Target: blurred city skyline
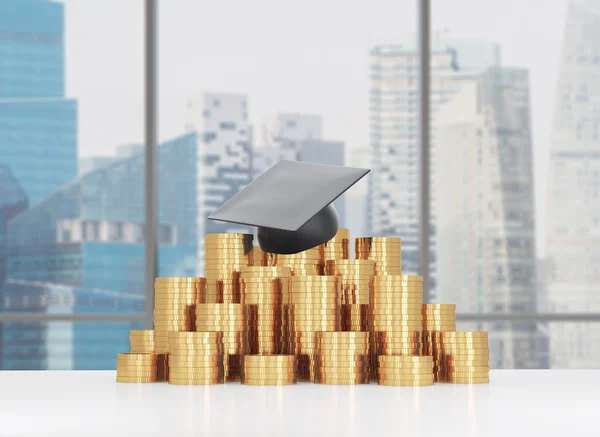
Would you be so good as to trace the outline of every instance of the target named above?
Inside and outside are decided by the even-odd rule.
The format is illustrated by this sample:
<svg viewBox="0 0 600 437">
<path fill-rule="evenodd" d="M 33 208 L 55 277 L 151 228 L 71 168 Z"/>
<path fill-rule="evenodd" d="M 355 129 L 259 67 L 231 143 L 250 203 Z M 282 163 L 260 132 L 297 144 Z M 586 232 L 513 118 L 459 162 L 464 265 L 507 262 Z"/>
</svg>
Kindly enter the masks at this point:
<svg viewBox="0 0 600 437">
<path fill-rule="evenodd" d="M 183 134 L 186 103 L 195 94 L 203 92 L 235 93 L 247 95 L 250 122 L 254 130 L 254 146 L 262 147 L 260 129 L 263 119 L 282 112 L 314 113 L 324 117 L 324 138 L 346 143 L 348 166 L 352 150 L 369 146 L 368 103 L 368 51 L 373 44 L 414 39 L 417 21 L 416 0 L 401 0 L 304 2 L 290 17 L 286 3 L 267 0 L 248 2 L 224 1 L 216 4 L 203 1 L 171 0 L 159 2 L 159 140 L 164 141 Z M 65 10 L 66 95 L 79 101 L 79 157 L 113 155 L 118 145 L 143 142 L 143 0 L 101 2 L 64 0 Z M 553 98 L 555 92 L 566 11 L 567 0 L 552 2 L 535 1 L 460 0 L 451 2 L 432 1 L 432 28 L 434 37 L 475 39 L 500 44 L 502 66 L 527 68 L 530 72 L 537 242 L 538 257 L 545 257 L 545 213 Z M 544 20 L 538 20 L 541 7 L 544 11 Z M 206 10 L 210 11 L 210 19 L 202 19 Z M 106 22 L 111 22 L 109 33 L 104 30 Z"/>
</svg>

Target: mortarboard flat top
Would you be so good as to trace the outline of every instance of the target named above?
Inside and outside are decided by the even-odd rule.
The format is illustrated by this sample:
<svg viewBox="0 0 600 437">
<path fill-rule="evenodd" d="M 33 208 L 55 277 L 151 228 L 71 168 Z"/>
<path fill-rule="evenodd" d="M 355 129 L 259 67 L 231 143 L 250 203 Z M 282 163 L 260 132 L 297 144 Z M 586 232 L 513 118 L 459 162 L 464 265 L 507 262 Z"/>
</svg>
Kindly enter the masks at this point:
<svg viewBox="0 0 600 437">
<path fill-rule="evenodd" d="M 370 169 L 353 168 L 292 161 L 281 161 L 274 165 L 234 196 L 207 218 L 209 219 L 259 227 L 270 228 L 285 231 L 296 231 L 368 173 Z"/>
</svg>

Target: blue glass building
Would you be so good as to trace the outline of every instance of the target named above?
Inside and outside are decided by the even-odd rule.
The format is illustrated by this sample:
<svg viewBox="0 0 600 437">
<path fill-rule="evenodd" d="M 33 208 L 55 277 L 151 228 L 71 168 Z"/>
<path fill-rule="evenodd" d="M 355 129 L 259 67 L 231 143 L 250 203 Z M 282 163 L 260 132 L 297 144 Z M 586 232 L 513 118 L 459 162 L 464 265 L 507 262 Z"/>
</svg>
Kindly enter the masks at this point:
<svg viewBox="0 0 600 437">
<path fill-rule="evenodd" d="M 143 312 L 145 303 L 144 266 L 144 154 L 138 154 L 85 174 L 62 187 L 50 196 L 12 219 L 8 225 L 7 277 L 3 293 L 4 312 L 94 313 Z M 24 368 L 43 369 L 49 368 L 114 369 L 116 353 L 128 350 L 128 330 L 139 327 L 139 323 L 54 322 L 38 323 L 11 322 L 4 324 L 3 336 L 4 352 L 0 367 L 10 369 Z M 158 148 L 159 276 L 196 276 L 196 258 L 197 246 L 196 225 L 197 208 L 196 179 L 197 134 L 190 133 L 165 143 Z"/>
<path fill-rule="evenodd" d="M 76 176 L 77 172 L 77 101 L 64 98 L 65 49 L 64 44 L 64 5 L 45 0 L 1 0 L 0 5 L 0 164 L 8 166 L 27 194 L 30 204 L 35 204 Z"/>
</svg>

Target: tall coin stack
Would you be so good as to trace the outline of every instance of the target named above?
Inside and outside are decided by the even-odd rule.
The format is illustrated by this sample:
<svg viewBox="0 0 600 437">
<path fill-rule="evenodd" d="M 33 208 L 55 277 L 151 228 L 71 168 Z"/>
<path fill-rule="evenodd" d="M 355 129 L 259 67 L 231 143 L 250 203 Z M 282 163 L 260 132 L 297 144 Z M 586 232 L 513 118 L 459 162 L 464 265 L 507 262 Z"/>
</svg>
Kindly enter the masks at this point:
<svg viewBox="0 0 600 437">
<path fill-rule="evenodd" d="M 211 303 L 209 304 L 196 304 L 196 331 L 201 332 L 223 332 L 222 340 L 224 352 L 224 358 L 223 362 L 224 370 L 224 377 L 226 382 L 240 381 L 241 361 L 243 349 L 243 332 L 244 330 L 242 304 L 225 304 Z"/>
<path fill-rule="evenodd" d="M 224 380 L 223 355 L 222 332 L 171 332 L 168 337 L 169 353 L 169 372 L 168 383 L 179 385 L 195 385 L 222 384 Z"/>
<path fill-rule="evenodd" d="M 434 384 L 433 361 L 432 356 L 382 355 L 378 357 L 379 363 L 379 385 L 390 386 L 425 386 Z"/>
<path fill-rule="evenodd" d="M 241 381 L 243 385 L 290 385 L 296 383 L 296 359 L 294 355 L 281 355 L 276 354 L 272 355 L 245 355 L 243 358 Z"/>
<path fill-rule="evenodd" d="M 316 246 L 316 247 L 294 254 L 287 255 L 279 254 L 269 254 L 271 258 L 270 265 L 275 266 L 289 267 L 291 270 L 291 274 L 296 276 L 315 275 L 323 275 L 323 246 Z"/>
<path fill-rule="evenodd" d="M 369 332 L 316 332 L 316 343 L 314 382 L 318 384 L 348 385 L 355 384 L 369 384 Z"/>
<path fill-rule="evenodd" d="M 291 353 L 290 342 L 292 328 L 290 324 L 290 281 L 291 271 L 289 267 L 272 266 L 268 267 L 255 267 L 242 267 L 241 292 L 243 308 L 244 332 L 244 354 L 284 354 Z"/>
<path fill-rule="evenodd" d="M 341 327 L 341 322 L 339 310 L 339 295 L 341 291 L 341 279 L 337 276 L 294 276 L 291 278 L 292 284 L 291 294 L 293 321 L 295 335 L 293 344 L 297 358 L 297 372 L 299 381 L 314 381 L 314 376 L 315 332 L 320 331 L 339 331 Z"/>
<path fill-rule="evenodd" d="M 483 331 L 457 331 L 455 332 L 442 332 L 434 334 L 434 339 L 437 351 L 433 358 L 440 363 L 437 378 L 441 382 L 473 384 L 480 383 L 489 383 L 489 356 L 488 333 Z"/>
<path fill-rule="evenodd" d="M 423 304 L 422 310 L 423 314 L 423 353 L 426 355 L 434 355 L 434 341 L 433 336 L 440 332 L 456 331 L 456 304 Z M 438 369 L 438 363 L 434 361 L 434 371 L 437 379 Z"/>
<path fill-rule="evenodd" d="M 155 293 L 154 319 L 155 337 L 155 351 L 160 354 L 168 353 L 168 332 L 181 332 L 194 331 L 195 305 L 204 299 L 206 292 L 206 282 L 205 278 L 185 277 L 168 277 L 164 278 L 155 278 Z"/>
<path fill-rule="evenodd" d="M 340 300 L 340 310 L 342 322 L 341 331 L 365 332 L 369 330 L 369 309 L 371 278 L 375 273 L 375 265 L 373 261 L 369 260 L 328 260 L 326 263 L 326 275 L 339 275 L 342 282 Z"/>
<path fill-rule="evenodd" d="M 418 276 L 398 275 L 385 275 L 372 278 L 372 341 L 371 345 L 372 371 L 371 376 L 376 378 L 378 375 L 379 355 L 422 355 L 422 335 L 423 327 L 422 304 L 422 277 Z"/>
<path fill-rule="evenodd" d="M 130 330 L 130 353 L 135 354 L 154 354 L 156 349 L 155 346 L 155 330 Z M 165 381 L 167 377 L 167 362 L 168 354 L 157 354 L 158 356 L 157 366 L 158 372 L 157 376 L 160 381 Z"/>
<path fill-rule="evenodd" d="M 400 275 L 402 266 L 401 238 L 395 237 L 364 237 L 355 239 L 355 259 L 370 260 L 375 262 L 376 275 Z"/>
<path fill-rule="evenodd" d="M 206 300 L 201 303 L 240 303 L 240 274 L 242 267 L 254 265 L 253 235 L 237 233 L 234 234 L 206 234 L 205 239 L 205 273 L 207 285 L 206 292 Z"/>
<path fill-rule="evenodd" d="M 332 239 L 321 245 L 323 248 L 324 260 L 345 260 L 349 259 L 350 251 L 349 253 L 350 243 L 350 233 L 349 229 L 343 228 L 339 228 L 336 234 Z"/>
<path fill-rule="evenodd" d="M 116 366 L 116 382 L 141 383 L 158 382 L 162 380 L 160 376 L 161 372 L 159 366 L 159 359 L 158 354 L 138 353 L 121 353 L 117 355 Z"/>
</svg>

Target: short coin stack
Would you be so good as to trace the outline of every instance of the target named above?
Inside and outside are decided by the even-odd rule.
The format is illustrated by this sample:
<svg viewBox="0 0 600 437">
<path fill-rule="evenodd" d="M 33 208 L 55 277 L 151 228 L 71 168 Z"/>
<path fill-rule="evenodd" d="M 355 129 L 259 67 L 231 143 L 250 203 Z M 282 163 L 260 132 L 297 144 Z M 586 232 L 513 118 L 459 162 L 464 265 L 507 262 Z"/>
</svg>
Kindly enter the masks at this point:
<svg viewBox="0 0 600 437">
<path fill-rule="evenodd" d="M 155 346 L 155 330 L 130 330 L 130 353 L 137 354 L 154 354 L 156 349 Z M 168 367 L 168 354 L 158 354 L 158 361 L 157 365 L 158 373 L 157 377 L 161 381 L 165 381 L 168 375 L 167 371 Z"/>
<path fill-rule="evenodd" d="M 355 239 L 355 259 L 370 260 L 375 262 L 376 275 L 400 275 L 402 266 L 401 239 L 396 237 L 365 237 Z"/>
<path fill-rule="evenodd" d="M 286 354 L 291 352 L 290 341 L 292 328 L 290 324 L 290 281 L 291 271 L 289 267 L 271 266 L 273 267 L 246 267 L 242 268 L 241 290 L 242 294 L 244 329 L 244 354 Z"/>
<path fill-rule="evenodd" d="M 169 376 L 168 380 L 170 384 L 185 385 L 223 384 L 224 380 L 223 353 L 222 332 L 171 332 L 168 337 L 169 353 Z"/>
<path fill-rule="evenodd" d="M 340 309 L 342 321 L 342 331 L 348 331 L 365 332 L 369 330 L 369 309 L 370 289 L 371 285 L 370 280 L 375 273 L 375 266 L 373 261 L 367 260 L 328 260 L 326 263 L 326 274 L 340 276 L 342 281 L 340 300 Z"/>
<path fill-rule="evenodd" d="M 379 361 L 379 385 L 394 386 L 422 386 L 434 384 L 433 361 L 432 356 L 417 356 L 395 355 L 382 355 L 378 357 Z"/>
<path fill-rule="evenodd" d="M 207 286 L 205 303 L 240 303 L 240 285 L 239 280 L 242 267 L 252 266 L 254 262 L 253 238 L 252 234 L 206 234 L 205 239 L 205 271 Z"/>
<path fill-rule="evenodd" d="M 371 377 L 376 378 L 378 374 L 377 369 L 379 364 L 378 355 L 422 355 L 422 333 L 423 329 L 422 302 L 422 277 L 405 275 L 385 275 L 383 276 L 373 276 L 372 281 L 373 286 L 371 299 L 372 317 L 372 341 L 371 346 L 372 370 Z"/>
<path fill-rule="evenodd" d="M 300 276 L 313 275 L 323 275 L 323 246 L 316 246 L 316 247 L 294 254 L 289 255 L 275 254 L 270 254 L 271 260 L 271 265 L 276 266 L 290 267 L 292 275 Z"/>
<path fill-rule="evenodd" d="M 273 354 L 269 355 L 245 355 L 243 358 L 241 381 L 243 385 L 290 385 L 296 383 L 296 359 L 294 355 L 288 355 Z"/>
<path fill-rule="evenodd" d="M 489 383 L 489 356 L 488 333 L 481 331 L 458 331 L 454 332 L 441 332 L 434 335 L 434 340 L 437 344 L 437 351 L 433 358 L 439 363 L 438 375 L 439 382 L 462 383 L 472 384 L 479 383 Z"/>
<path fill-rule="evenodd" d="M 315 359 L 314 382 L 320 384 L 344 385 L 359 384 L 367 384 L 369 380 L 369 332 L 317 332 L 316 337 L 316 350 Z"/>
<path fill-rule="evenodd" d="M 341 279 L 336 276 L 295 276 L 291 278 L 292 282 L 291 299 L 293 307 L 293 325 L 295 330 L 294 345 L 294 351 L 298 359 L 297 372 L 299 381 L 314 381 L 315 332 L 320 331 L 339 331 L 341 326 L 338 298 L 341 288 Z"/>
<path fill-rule="evenodd" d="M 168 353 L 168 332 L 179 332 L 194 331 L 195 305 L 203 301 L 206 291 L 206 282 L 205 278 L 187 277 L 168 277 L 164 278 L 155 278 L 155 293 L 154 319 L 155 337 L 155 351 L 161 354 Z"/>
<path fill-rule="evenodd" d="M 336 234 L 332 239 L 327 242 L 322 244 L 323 249 L 324 253 L 324 260 L 345 260 L 349 259 L 350 235 L 349 229 L 343 228 L 339 228 Z"/>
<path fill-rule="evenodd" d="M 225 381 L 231 382 L 240 380 L 241 366 L 241 358 L 243 350 L 243 335 L 244 329 L 242 304 L 225 304 L 212 303 L 208 304 L 196 304 L 196 331 L 203 332 L 223 332 L 222 340 L 224 352 L 224 373 Z"/>
<path fill-rule="evenodd" d="M 117 375 L 116 378 L 117 382 L 142 383 L 157 382 L 162 381 L 161 376 L 161 370 L 159 367 L 159 358 L 158 354 L 121 353 L 117 355 L 116 366 Z"/>
</svg>

